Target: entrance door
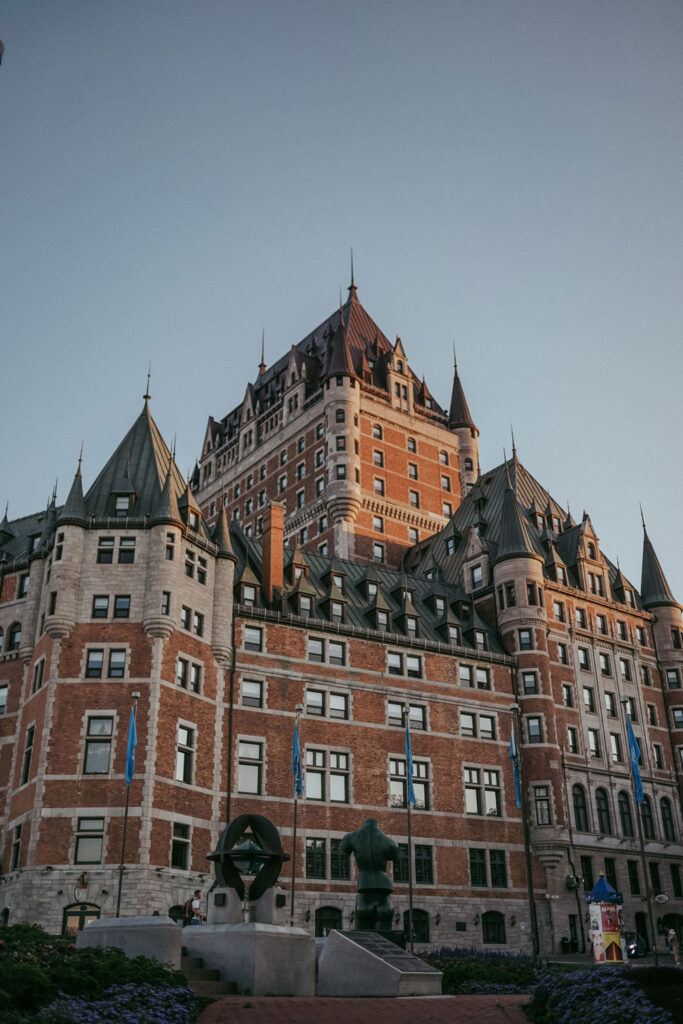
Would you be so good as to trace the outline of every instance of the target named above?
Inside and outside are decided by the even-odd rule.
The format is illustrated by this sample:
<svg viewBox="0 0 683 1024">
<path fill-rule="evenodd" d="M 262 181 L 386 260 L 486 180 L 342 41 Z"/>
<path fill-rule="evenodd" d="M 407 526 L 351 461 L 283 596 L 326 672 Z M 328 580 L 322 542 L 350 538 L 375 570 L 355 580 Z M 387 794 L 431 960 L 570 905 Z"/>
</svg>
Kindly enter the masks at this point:
<svg viewBox="0 0 683 1024">
<path fill-rule="evenodd" d="M 89 904 L 82 903 L 68 906 L 64 909 L 62 934 L 66 936 L 74 938 L 89 922 L 100 918 L 100 908 L 93 904 Z"/>
<path fill-rule="evenodd" d="M 342 925 L 342 914 L 339 908 L 332 906 L 324 906 L 315 910 L 315 933 L 316 937 L 326 937 L 332 929 L 341 929 Z"/>
</svg>

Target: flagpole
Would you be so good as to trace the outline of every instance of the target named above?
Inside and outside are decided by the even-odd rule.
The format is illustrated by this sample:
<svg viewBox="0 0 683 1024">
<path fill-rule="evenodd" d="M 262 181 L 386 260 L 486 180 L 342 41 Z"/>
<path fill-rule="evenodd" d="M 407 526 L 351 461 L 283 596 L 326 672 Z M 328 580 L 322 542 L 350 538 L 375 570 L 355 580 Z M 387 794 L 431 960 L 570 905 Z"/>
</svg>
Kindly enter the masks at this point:
<svg viewBox="0 0 683 1024">
<path fill-rule="evenodd" d="M 628 698 L 621 698 L 621 702 L 626 725 L 627 740 L 629 747 L 629 756 L 631 763 L 631 783 L 634 794 L 637 827 L 641 865 L 645 890 L 649 920 L 651 932 L 655 966 L 659 965 L 654 918 L 650 893 L 651 892 L 646 859 L 640 807 L 642 800 L 638 801 L 638 786 L 635 769 L 638 762 L 633 756 L 634 752 L 631 745 L 629 732 L 630 720 L 628 713 Z M 631 728 L 630 732 L 637 746 L 637 742 Z M 640 756 L 640 751 L 638 747 L 638 760 Z M 641 782 L 641 798 L 642 796 L 642 780 Z"/>
<path fill-rule="evenodd" d="M 294 798 L 293 821 L 292 862 L 292 870 L 290 916 L 290 927 L 294 926 L 295 885 L 296 871 L 297 812 L 299 794 L 301 787 L 301 755 L 299 725 L 301 712 L 303 711 L 303 705 L 297 703 L 296 708 L 295 743 L 292 765 L 293 775 L 293 786 Z"/>
<path fill-rule="evenodd" d="M 509 707 L 513 714 L 511 725 L 512 735 L 515 741 L 515 756 L 513 764 L 518 774 L 519 782 L 519 800 L 522 819 L 524 850 L 527 879 L 527 894 L 531 923 L 534 956 L 538 957 L 540 950 L 540 943 L 533 886 L 532 865 L 525 788 L 522 777 L 521 758 L 518 739 L 520 734 L 519 726 L 520 710 L 519 704 L 514 703 Z"/>
<path fill-rule="evenodd" d="M 411 804 L 414 799 L 414 793 L 412 779 L 412 752 L 409 735 L 409 721 L 410 709 L 409 705 L 403 705 L 404 724 L 406 732 L 406 789 L 408 858 L 409 909 L 408 924 L 410 953 L 414 953 L 413 904 L 413 863 L 411 817 Z"/>
<path fill-rule="evenodd" d="M 129 766 L 129 761 L 131 750 L 131 736 L 135 736 L 136 732 L 135 727 L 137 702 L 140 696 L 140 692 L 134 691 L 132 695 L 131 721 L 129 727 L 126 768 L 126 796 L 124 812 L 123 830 L 119 870 L 118 886 L 116 908 L 116 918 L 120 917 L 121 896 L 126 844 L 130 791 Z"/>
</svg>

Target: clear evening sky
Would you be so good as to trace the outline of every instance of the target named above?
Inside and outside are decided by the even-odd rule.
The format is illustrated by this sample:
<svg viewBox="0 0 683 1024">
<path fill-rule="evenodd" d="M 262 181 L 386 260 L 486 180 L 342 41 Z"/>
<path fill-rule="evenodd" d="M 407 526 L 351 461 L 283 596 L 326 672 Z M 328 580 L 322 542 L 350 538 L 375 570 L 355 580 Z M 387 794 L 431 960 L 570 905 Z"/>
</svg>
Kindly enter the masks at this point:
<svg viewBox="0 0 683 1024">
<path fill-rule="evenodd" d="M 9 498 L 11 518 L 44 508 L 56 477 L 62 502 L 73 477 L 82 438 L 86 488 L 141 409 L 148 362 L 152 361 L 152 412 L 184 470 L 195 464 L 209 413 L 219 418 L 240 402 L 259 362 L 261 330 L 265 329 L 267 363 L 281 355 L 335 309 L 349 278 L 349 250 L 353 246 L 359 298 L 390 339 L 400 333 L 412 367 L 445 405 L 450 395 L 453 344 L 472 413 L 479 427 L 483 470 L 501 461 L 513 423 L 520 460 L 577 517 L 587 508 L 605 550 L 639 586 L 642 500 L 650 536 L 678 600 L 683 600 L 681 439 L 683 196 L 683 4 L 656 0 L 450 0 L 309 0 L 3 0 L 0 17 L 5 53 L 0 72 L 0 288 L 1 372 L 0 517 Z"/>
</svg>

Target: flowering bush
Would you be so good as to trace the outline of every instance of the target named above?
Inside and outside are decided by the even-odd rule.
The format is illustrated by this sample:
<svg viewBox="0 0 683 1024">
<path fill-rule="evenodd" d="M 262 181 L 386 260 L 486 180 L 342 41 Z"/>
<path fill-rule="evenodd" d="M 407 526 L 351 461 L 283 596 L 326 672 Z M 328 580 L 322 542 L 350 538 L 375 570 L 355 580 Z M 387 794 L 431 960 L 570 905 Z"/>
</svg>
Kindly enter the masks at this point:
<svg viewBox="0 0 683 1024">
<path fill-rule="evenodd" d="M 538 971 L 530 957 L 523 955 L 518 956 L 499 952 L 488 954 L 476 949 L 443 948 L 423 958 L 443 973 L 443 994 L 495 994 L 527 992 L 537 979 Z"/>
<path fill-rule="evenodd" d="M 92 1000 L 62 996 L 30 1018 L 30 1024 L 123 1024 L 190 1024 L 195 1018 L 199 999 L 190 989 L 181 987 L 163 988 L 147 984 L 138 985 L 129 984 L 121 986 L 114 986 L 107 990 L 100 999 Z"/>
<path fill-rule="evenodd" d="M 540 975 L 527 1011 L 528 1017 L 537 1024 L 672 1024 L 673 1019 L 669 1013 L 649 1001 L 628 978 L 623 968 L 598 967 L 578 970 L 568 974 L 545 972 Z"/>
</svg>

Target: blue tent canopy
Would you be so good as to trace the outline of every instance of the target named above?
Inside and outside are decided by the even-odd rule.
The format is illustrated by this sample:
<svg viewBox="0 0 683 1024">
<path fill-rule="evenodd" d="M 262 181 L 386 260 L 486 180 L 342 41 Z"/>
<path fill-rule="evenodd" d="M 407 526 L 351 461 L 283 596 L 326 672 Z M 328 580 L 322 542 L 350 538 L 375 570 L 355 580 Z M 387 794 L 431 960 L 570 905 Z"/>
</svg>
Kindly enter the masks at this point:
<svg viewBox="0 0 683 1024">
<path fill-rule="evenodd" d="M 610 885 L 602 875 L 591 891 L 585 897 L 585 903 L 609 902 L 618 904 L 623 903 L 623 896 Z"/>
</svg>

